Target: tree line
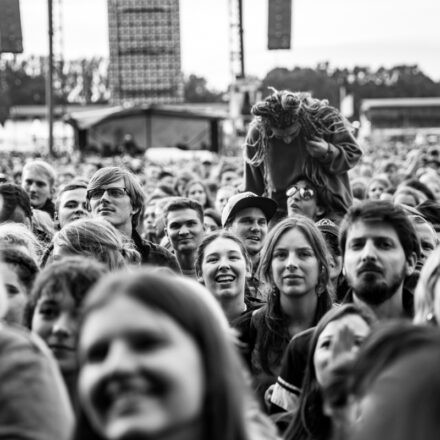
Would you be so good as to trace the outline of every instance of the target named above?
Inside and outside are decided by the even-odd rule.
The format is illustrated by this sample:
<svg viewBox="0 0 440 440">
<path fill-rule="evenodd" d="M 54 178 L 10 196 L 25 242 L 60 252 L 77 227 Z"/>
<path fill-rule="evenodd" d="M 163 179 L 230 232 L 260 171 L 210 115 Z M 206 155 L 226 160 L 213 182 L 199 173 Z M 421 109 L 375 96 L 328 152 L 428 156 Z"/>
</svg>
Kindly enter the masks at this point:
<svg viewBox="0 0 440 440">
<path fill-rule="evenodd" d="M 400 65 L 389 68 L 372 69 L 368 67 L 357 66 L 351 69 L 332 68 L 329 63 L 322 63 L 314 67 L 274 68 L 262 79 L 260 89 L 264 97 L 270 93 L 269 86 L 279 89 L 289 89 L 295 91 L 309 91 L 315 98 L 328 99 L 331 105 L 338 107 L 340 103 L 340 92 L 343 87 L 346 94 L 352 94 L 354 99 L 354 119 L 358 119 L 361 100 L 369 98 L 425 97 L 440 97 L 440 82 L 436 82 L 421 71 L 417 65 Z M 55 103 L 59 105 L 76 103 L 85 104 L 104 104 L 110 102 L 110 89 L 108 77 L 108 60 L 101 58 L 93 58 L 66 62 L 57 62 L 55 68 Z M 45 83 L 47 59 L 43 57 L 1 59 L 0 66 L 0 124 L 8 117 L 10 107 L 18 105 L 45 105 Z M 227 90 L 217 91 L 210 88 L 205 78 L 192 74 L 184 78 L 184 90 L 186 102 L 219 102 L 228 100 Z"/>
</svg>

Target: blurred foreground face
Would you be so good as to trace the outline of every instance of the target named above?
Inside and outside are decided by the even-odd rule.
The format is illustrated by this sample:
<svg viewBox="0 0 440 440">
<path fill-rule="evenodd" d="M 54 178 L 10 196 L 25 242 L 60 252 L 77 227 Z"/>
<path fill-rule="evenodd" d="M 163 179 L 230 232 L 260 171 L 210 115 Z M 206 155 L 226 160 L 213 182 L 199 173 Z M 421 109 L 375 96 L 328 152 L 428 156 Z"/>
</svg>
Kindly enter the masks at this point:
<svg viewBox="0 0 440 440">
<path fill-rule="evenodd" d="M 0 271 L 5 285 L 8 298 L 8 308 L 4 319 L 9 323 L 21 325 L 23 324 L 23 319 L 24 311 L 27 300 L 27 294 L 25 285 L 21 281 L 16 269 L 15 269 L 14 265 L 5 263 L 0 263 Z"/>
<path fill-rule="evenodd" d="M 81 404 L 92 426 L 106 439 L 119 440 L 131 438 L 165 438 L 167 432 L 177 432 L 200 418 L 205 394 L 205 381 L 202 357 L 197 345 L 190 335 L 179 326 L 171 317 L 156 309 L 149 308 L 128 297 L 119 297 L 91 313 L 85 322 L 80 338 L 79 347 L 81 368 L 79 378 L 79 396 Z"/>
</svg>

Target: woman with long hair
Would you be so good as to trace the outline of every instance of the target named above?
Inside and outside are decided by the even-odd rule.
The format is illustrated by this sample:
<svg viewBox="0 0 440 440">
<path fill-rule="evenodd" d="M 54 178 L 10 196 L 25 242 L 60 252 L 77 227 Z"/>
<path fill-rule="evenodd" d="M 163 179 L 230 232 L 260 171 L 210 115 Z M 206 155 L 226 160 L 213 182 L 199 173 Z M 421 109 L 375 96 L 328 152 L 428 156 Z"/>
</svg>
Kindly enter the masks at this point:
<svg viewBox="0 0 440 440">
<path fill-rule="evenodd" d="M 200 203 L 203 209 L 210 208 L 214 207 L 208 188 L 202 180 L 193 180 L 188 182 L 185 188 L 185 197 L 189 198 L 196 201 Z"/>
<path fill-rule="evenodd" d="M 320 319 L 332 306 L 330 293 L 331 289 L 329 274 L 329 257 L 327 248 L 323 237 L 312 220 L 303 216 L 298 216 L 284 219 L 274 227 L 268 235 L 261 253 L 259 276 L 268 289 L 267 303 L 253 314 L 249 342 L 252 347 L 252 369 L 257 393 L 261 398 L 269 386 L 275 383 L 280 371 L 282 355 L 290 339 L 296 334 L 317 324 Z"/>
<path fill-rule="evenodd" d="M 347 304 L 336 307 L 325 314 L 314 330 L 310 341 L 308 358 L 304 380 L 298 404 L 298 408 L 287 429 L 284 438 L 288 440 L 328 440 L 332 438 L 332 420 L 325 411 L 324 404 L 323 388 L 328 387 L 331 379 L 331 368 L 337 362 L 351 362 L 360 345 L 369 333 L 375 321 L 374 315 L 363 309 L 353 304 Z M 340 359 L 336 360 L 339 355 Z"/>
<path fill-rule="evenodd" d="M 238 356 L 228 335 L 228 324 L 219 306 L 205 288 L 194 281 L 173 275 L 168 270 L 141 268 L 129 273 L 115 273 L 101 281 L 90 293 L 85 302 L 79 336 L 79 397 L 77 430 L 74 440 L 119 440 L 136 438 L 186 440 L 246 440 L 251 438 L 245 420 L 245 395 L 244 380 Z"/>
</svg>

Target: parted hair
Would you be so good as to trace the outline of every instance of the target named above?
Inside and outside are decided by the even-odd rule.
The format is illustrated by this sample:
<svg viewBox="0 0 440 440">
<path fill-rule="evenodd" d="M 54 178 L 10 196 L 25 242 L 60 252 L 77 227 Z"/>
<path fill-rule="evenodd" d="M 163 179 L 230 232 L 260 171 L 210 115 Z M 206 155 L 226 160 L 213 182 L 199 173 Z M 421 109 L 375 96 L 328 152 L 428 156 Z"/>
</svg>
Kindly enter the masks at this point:
<svg viewBox="0 0 440 440">
<path fill-rule="evenodd" d="M 108 185 L 116 182 L 122 179 L 124 182 L 125 188 L 130 198 L 132 206 L 136 211 L 132 218 L 132 225 L 135 229 L 138 227 L 145 202 L 145 195 L 138 179 L 132 172 L 127 169 L 120 167 L 104 167 L 95 172 L 95 173 L 91 178 L 86 189 L 89 191 L 98 188 L 104 185 Z"/>
<path fill-rule="evenodd" d="M 202 438 L 213 440 L 248 440 L 244 418 L 243 396 L 245 392 L 243 374 L 238 356 L 232 341 L 228 336 L 229 327 L 220 306 L 204 287 L 192 280 L 156 269 L 143 267 L 129 273 L 116 273 L 102 279 L 92 290 L 86 299 L 84 306 L 79 340 L 81 346 L 81 335 L 85 325 L 95 312 L 119 298 L 129 298 L 143 307 L 154 309 L 166 314 L 172 319 L 195 341 L 201 356 L 205 372 L 206 390 L 201 418 L 203 425 Z M 75 440 L 99 440 L 103 437 L 93 428 L 80 403 Z M 82 365 L 80 355 L 80 375 Z"/>
<path fill-rule="evenodd" d="M 66 225 L 54 235 L 53 243 L 63 247 L 71 253 L 77 255 L 83 255 L 97 260 L 103 263 L 111 270 L 126 267 L 130 262 L 135 264 L 140 262 L 140 254 L 136 251 L 132 242 L 127 240 L 106 220 L 93 218 L 83 218 L 74 221 Z"/>
</svg>

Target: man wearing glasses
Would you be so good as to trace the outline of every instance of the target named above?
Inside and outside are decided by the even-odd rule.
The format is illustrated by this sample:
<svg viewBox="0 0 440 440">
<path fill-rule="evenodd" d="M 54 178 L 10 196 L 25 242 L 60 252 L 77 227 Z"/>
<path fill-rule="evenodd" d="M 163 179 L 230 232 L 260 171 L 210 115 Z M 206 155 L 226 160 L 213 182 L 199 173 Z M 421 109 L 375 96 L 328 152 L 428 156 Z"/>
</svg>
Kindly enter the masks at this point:
<svg viewBox="0 0 440 440">
<path fill-rule="evenodd" d="M 87 199 L 91 209 L 92 217 L 99 217 L 105 219 L 124 235 L 132 239 L 142 258 L 142 264 L 146 264 L 169 267 L 175 271 L 181 273 L 176 257 L 164 248 L 140 237 L 136 229 L 138 225 L 145 202 L 145 197 L 140 184 L 132 173 L 120 167 L 106 167 L 97 171 L 92 177 L 87 188 Z"/>
</svg>

